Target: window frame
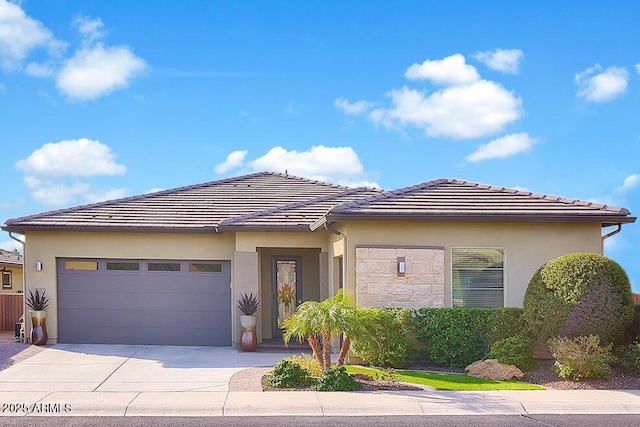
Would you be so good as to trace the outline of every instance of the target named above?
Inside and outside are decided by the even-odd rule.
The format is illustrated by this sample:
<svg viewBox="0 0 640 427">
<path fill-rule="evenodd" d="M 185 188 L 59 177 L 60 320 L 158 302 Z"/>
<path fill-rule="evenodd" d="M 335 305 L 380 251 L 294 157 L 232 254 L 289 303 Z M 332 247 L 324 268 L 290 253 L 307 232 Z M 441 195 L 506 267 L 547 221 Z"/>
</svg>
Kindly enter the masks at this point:
<svg viewBox="0 0 640 427">
<path fill-rule="evenodd" d="M 2 289 L 12 289 L 12 282 L 13 284 L 12 277 L 12 271 L 10 270 L 5 270 L 7 271 L 2 271 Z M 5 277 L 8 277 L 8 284 L 5 284 Z"/>
<path fill-rule="evenodd" d="M 450 254 L 450 272 L 451 276 L 450 281 L 450 287 L 451 307 L 493 307 L 491 306 L 465 305 L 460 306 L 454 304 L 454 251 L 459 250 L 497 250 L 502 251 L 502 299 L 500 307 L 506 307 L 505 303 L 507 294 L 506 288 L 507 276 L 507 251 L 506 247 L 494 246 L 458 246 L 454 247 L 451 247 Z"/>
</svg>

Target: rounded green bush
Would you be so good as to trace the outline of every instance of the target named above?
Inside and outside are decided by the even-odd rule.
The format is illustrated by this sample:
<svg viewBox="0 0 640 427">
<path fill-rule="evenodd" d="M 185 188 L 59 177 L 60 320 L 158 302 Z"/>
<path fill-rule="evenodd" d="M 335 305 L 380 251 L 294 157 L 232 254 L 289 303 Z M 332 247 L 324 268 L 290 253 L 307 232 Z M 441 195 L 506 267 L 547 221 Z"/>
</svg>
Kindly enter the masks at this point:
<svg viewBox="0 0 640 427">
<path fill-rule="evenodd" d="M 278 388 L 291 388 L 300 385 L 308 385 L 312 382 L 308 372 L 299 365 L 287 359 L 283 359 L 273 370 L 266 379 L 266 384 Z"/>
<path fill-rule="evenodd" d="M 537 364 L 533 356 L 533 342 L 530 338 L 523 336 L 517 335 L 499 340 L 492 344 L 490 350 L 490 358 L 496 359 L 501 363 L 513 365 L 526 372 L 536 368 Z"/>
<path fill-rule="evenodd" d="M 579 336 L 598 335 L 604 343 L 612 342 L 622 337 L 633 318 L 633 302 L 629 279 L 623 269 L 614 261 L 601 255 L 590 253 L 572 253 L 551 260 L 544 264 L 533 276 L 526 291 L 523 304 L 525 317 L 536 337 L 545 341 L 553 337 L 560 336 L 573 338 Z"/>
</svg>

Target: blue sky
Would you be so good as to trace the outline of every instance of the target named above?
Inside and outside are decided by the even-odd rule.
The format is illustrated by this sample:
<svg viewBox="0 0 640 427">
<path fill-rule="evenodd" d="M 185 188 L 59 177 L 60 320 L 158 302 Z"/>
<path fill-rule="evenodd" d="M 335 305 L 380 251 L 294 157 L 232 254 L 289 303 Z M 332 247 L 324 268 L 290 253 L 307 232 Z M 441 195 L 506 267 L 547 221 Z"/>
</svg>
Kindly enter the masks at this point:
<svg viewBox="0 0 640 427">
<path fill-rule="evenodd" d="M 0 139 L 3 185 L 0 221 L 39 212 L 266 170 L 282 172 L 349 185 L 376 185 L 390 190 L 437 178 L 453 178 L 626 207 L 636 216 L 640 211 L 640 5 L 639 1 L 536 1 L 431 1 L 427 2 L 339 1 L 129 1 L 0 0 Z M 634 223 L 606 242 L 606 253 L 626 268 L 636 292 L 640 292 L 640 225 Z M 0 237 L 0 247 L 11 249 L 15 245 L 6 234 Z"/>
</svg>

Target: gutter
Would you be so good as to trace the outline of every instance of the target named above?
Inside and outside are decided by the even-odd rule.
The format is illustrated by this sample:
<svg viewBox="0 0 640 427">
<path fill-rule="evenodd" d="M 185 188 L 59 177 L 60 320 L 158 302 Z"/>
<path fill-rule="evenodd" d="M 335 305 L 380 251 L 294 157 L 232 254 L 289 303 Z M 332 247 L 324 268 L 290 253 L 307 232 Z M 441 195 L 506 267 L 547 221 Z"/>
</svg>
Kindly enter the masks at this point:
<svg viewBox="0 0 640 427">
<path fill-rule="evenodd" d="M 614 225 L 618 226 L 617 227 L 616 230 L 613 231 L 608 233 L 603 236 L 602 237 L 602 241 L 604 244 L 604 241 L 608 238 L 613 236 L 614 235 L 619 233 L 622 229 L 622 224 L 620 223 Z"/>
</svg>

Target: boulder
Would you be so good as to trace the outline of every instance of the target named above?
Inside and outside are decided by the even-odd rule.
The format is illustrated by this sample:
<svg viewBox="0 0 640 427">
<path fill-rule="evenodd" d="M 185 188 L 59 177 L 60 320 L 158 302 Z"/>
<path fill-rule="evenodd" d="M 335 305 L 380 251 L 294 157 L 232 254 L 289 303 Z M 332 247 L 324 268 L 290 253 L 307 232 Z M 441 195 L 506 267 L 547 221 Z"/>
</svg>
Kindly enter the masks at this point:
<svg viewBox="0 0 640 427">
<path fill-rule="evenodd" d="M 497 359 L 489 359 L 477 361 L 467 366 L 465 369 L 468 375 L 489 380 L 510 381 L 523 379 L 525 375 L 520 369 L 513 365 L 510 365 L 499 363 Z"/>
</svg>

